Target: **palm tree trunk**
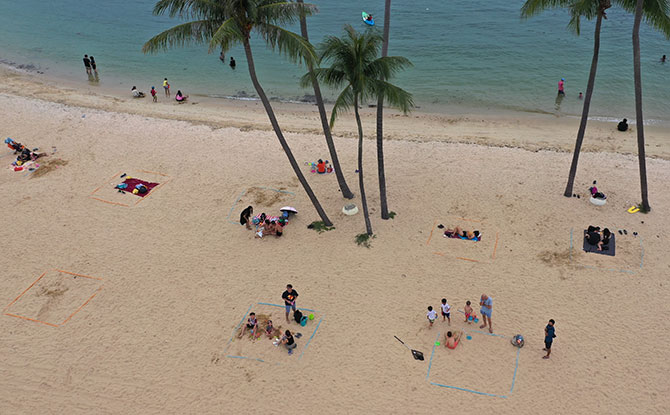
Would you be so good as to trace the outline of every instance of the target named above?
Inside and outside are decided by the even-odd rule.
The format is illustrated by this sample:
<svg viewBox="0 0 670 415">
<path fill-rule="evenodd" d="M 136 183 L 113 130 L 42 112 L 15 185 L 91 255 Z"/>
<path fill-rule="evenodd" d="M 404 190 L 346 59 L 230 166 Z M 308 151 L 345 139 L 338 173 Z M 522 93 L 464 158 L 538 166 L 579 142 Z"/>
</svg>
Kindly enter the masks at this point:
<svg viewBox="0 0 670 415">
<path fill-rule="evenodd" d="M 572 197 L 573 193 L 573 189 L 576 173 L 580 152 L 585 133 L 595 80 L 599 55 L 600 41 L 600 35 L 602 20 L 604 14 L 604 10 L 599 10 L 597 17 L 594 38 L 594 45 L 592 61 L 584 102 L 583 109 L 574 152 L 568 180 L 564 194 L 565 197 Z"/>
<path fill-rule="evenodd" d="M 642 88 L 641 75 L 640 52 L 639 30 L 640 26 L 643 8 L 643 0 L 637 0 L 632 38 L 633 42 L 634 64 L 635 100 L 636 106 L 636 126 L 638 142 L 638 153 L 642 203 L 642 211 L 649 211 L 650 207 L 648 199 L 645 146 L 643 123 L 642 100 Z"/>
<path fill-rule="evenodd" d="M 358 149 L 358 164 L 359 184 L 361 201 L 365 222 L 367 234 L 371 236 L 373 233 L 371 226 L 368 209 L 364 185 L 363 170 L 363 133 L 361 121 L 358 108 L 358 94 L 355 94 L 354 99 L 354 110 L 359 134 Z"/>
<path fill-rule="evenodd" d="M 305 178 L 289 146 L 284 137 L 270 103 L 266 95 L 257 78 L 252 52 L 248 38 L 244 42 L 244 47 L 251 79 L 254 86 L 261 100 L 275 132 L 284 151 L 288 158 L 293 170 L 316 210 L 321 219 L 326 226 L 332 226 L 332 223 L 327 216 L 321 205 Z"/>
<path fill-rule="evenodd" d="M 377 110 L 377 127 L 376 136 L 379 185 L 380 193 L 381 217 L 385 220 L 389 218 L 386 190 L 385 170 L 384 163 L 383 140 L 383 106 L 384 98 L 381 94 L 378 99 Z M 386 57 L 388 52 L 390 17 L 390 12 L 391 0 L 386 0 L 385 7 L 382 52 L 382 57 Z"/>
<path fill-rule="evenodd" d="M 349 188 L 346 182 L 341 168 L 332 136 L 330 127 L 318 81 L 315 76 L 311 76 L 315 97 L 321 120 L 322 126 L 332 162 L 336 175 L 340 189 L 344 198 L 348 199 L 352 199 L 354 195 Z M 305 14 L 301 12 L 300 20 L 301 32 L 302 36 L 305 40 L 309 41 L 307 28 Z M 308 64 L 309 73 L 312 74 L 312 65 Z M 303 4 L 303 0 L 297 0 L 299 4 Z"/>
</svg>

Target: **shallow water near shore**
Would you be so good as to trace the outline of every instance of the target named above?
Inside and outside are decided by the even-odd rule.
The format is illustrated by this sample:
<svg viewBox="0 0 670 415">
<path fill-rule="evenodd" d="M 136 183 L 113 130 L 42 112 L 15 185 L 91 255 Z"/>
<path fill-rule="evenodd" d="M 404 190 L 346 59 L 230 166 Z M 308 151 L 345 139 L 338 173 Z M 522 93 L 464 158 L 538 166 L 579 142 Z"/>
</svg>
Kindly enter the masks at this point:
<svg viewBox="0 0 670 415">
<path fill-rule="evenodd" d="M 564 10 L 552 10 L 529 20 L 519 19 L 522 1 L 491 0 L 486 2 L 424 0 L 411 5 L 398 1 L 393 2 L 389 54 L 409 57 L 415 66 L 400 75 L 396 82 L 413 93 L 419 107 L 439 112 L 457 108 L 484 109 L 491 112 L 499 109 L 579 116 L 582 102 L 576 96 L 585 90 L 592 54 L 593 22 L 583 22 L 579 38 L 565 29 L 570 16 Z M 51 76 L 88 81 L 81 61 L 84 52 L 95 56 L 100 71 L 98 83 L 102 86 L 129 90 L 133 84 L 146 91 L 152 86 L 159 88 L 164 77 L 168 77 L 172 86 L 187 93 L 239 99 L 253 99 L 255 94 L 248 75 L 243 51 L 239 47 L 227 52 L 226 61 L 234 55 L 238 67 L 234 70 L 219 60 L 218 53 L 208 54 L 205 47 L 195 46 L 153 55 L 142 55 L 141 47 L 143 43 L 157 33 L 180 22 L 175 19 L 152 15 L 153 0 L 95 2 L 90 0 L 65 0 L 55 3 L 45 3 L 34 0 L 15 2 L 0 0 L 0 39 L 0 61 L 32 71 L 42 71 Z M 613 7 L 603 24 L 599 67 L 591 114 L 596 119 L 634 118 L 631 35 L 633 16 Z M 644 23 L 641 29 L 644 111 L 647 121 L 670 120 L 670 106 L 668 102 L 670 65 L 658 62 L 661 55 L 670 53 L 670 43 Z M 271 97 L 291 101 L 309 101 L 312 91 L 298 87 L 298 80 L 305 69 L 279 58 L 257 41 L 254 47 L 259 78 Z M 317 2 L 320 12 L 308 20 L 311 41 L 317 43 L 326 35 L 341 35 L 343 24 L 351 24 L 359 30 L 369 30 L 360 20 L 360 4 L 351 0 Z M 375 15 L 379 30 L 383 19 L 384 0 L 366 2 L 366 11 Z M 556 101 L 556 84 L 561 77 L 566 78 L 566 98 Z"/>
</svg>

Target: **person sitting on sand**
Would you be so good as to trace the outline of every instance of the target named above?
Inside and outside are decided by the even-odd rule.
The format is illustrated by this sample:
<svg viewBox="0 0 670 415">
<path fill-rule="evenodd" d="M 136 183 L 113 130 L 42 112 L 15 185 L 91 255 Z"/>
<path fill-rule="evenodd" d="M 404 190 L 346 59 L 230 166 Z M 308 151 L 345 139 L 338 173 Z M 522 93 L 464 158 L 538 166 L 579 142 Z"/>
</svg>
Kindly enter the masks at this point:
<svg viewBox="0 0 670 415">
<path fill-rule="evenodd" d="M 326 172 L 326 163 L 321 159 L 319 159 L 317 163 L 317 173 L 320 174 L 325 174 Z"/>
<path fill-rule="evenodd" d="M 627 119 L 624 118 L 618 125 L 617 127 L 618 131 L 623 131 L 621 132 L 627 131 L 628 127 Z"/>
<path fill-rule="evenodd" d="M 444 339 L 445 347 L 449 348 L 450 349 L 455 349 L 457 346 L 463 334 L 463 330 L 456 333 L 455 334 L 450 331 L 448 331 L 445 335 Z"/>
<path fill-rule="evenodd" d="M 444 236 L 448 238 L 465 238 L 469 240 L 479 240 L 480 232 L 476 230 L 474 231 L 466 231 L 458 226 L 453 229 L 448 229 L 444 231 Z"/>
<path fill-rule="evenodd" d="M 19 143 L 8 137 L 8 138 L 5 139 L 5 142 L 10 150 L 14 151 L 15 154 L 20 152 L 26 147 Z"/>
<path fill-rule="evenodd" d="M 587 230 L 587 232 L 585 236 L 587 242 L 591 245 L 598 245 L 601 240 L 600 233 L 600 229 L 599 227 L 595 227 L 590 225 Z"/>
<path fill-rule="evenodd" d="M 597 243 L 598 247 L 598 251 L 602 251 L 604 246 L 606 250 L 609 249 L 608 245 L 610 241 L 611 237 L 611 232 L 608 228 L 604 228 L 602 232 L 602 239 Z"/>
<path fill-rule="evenodd" d="M 606 199 L 606 195 L 603 193 L 598 191 L 598 189 L 596 186 L 596 182 L 594 179 L 593 186 L 589 188 L 592 197 L 596 199 Z"/>
<path fill-rule="evenodd" d="M 297 342 L 296 344 L 293 336 L 289 330 L 286 330 L 284 336 L 282 336 L 281 343 L 284 344 L 287 349 L 289 354 L 292 354 L 294 349 L 297 347 Z"/>
<path fill-rule="evenodd" d="M 134 98 L 144 98 L 145 96 L 146 95 L 142 92 L 138 90 L 136 86 L 133 86 L 131 90 L 132 93 Z"/>
<path fill-rule="evenodd" d="M 269 337 L 267 338 L 272 338 L 275 329 L 273 325 L 272 320 L 268 320 L 267 323 L 265 331 L 265 334 Z"/>
<path fill-rule="evenodd" d="M 188 95 L 184 96 L 180 90 L 178 90 L 175 96 L 176 101 L 180 103 L 186 102 L 189 97 Z"/>
<path fill-rule="evenodd" d="M 240 218 L 240 223 L 241 225 L 245 225 L 248 230 L 252 229 L 251 228 L 251 217 L 253 213 L 253 207 L 251 206 L 246 207 L 241 213 Z"/>
<path fill-rule="evenodd" d="M 31 151 L 28 149 L 24 147 L 20 154 L 17 157 L 17 161 L 24 162 L 37 160 L 39 158 L 47 155 L 47 153 L 38 153 Z"/>
<path fill-rule="evenodd" d="M 252 336 L 255 337 L 258 324 L 255 313 L 251 312 L 248 319 L 247 323 L 243 328 L 239 336 L 239 339 L 243 337 L 247 329 L 253 330 L 252 331 Z"/>
</svg>

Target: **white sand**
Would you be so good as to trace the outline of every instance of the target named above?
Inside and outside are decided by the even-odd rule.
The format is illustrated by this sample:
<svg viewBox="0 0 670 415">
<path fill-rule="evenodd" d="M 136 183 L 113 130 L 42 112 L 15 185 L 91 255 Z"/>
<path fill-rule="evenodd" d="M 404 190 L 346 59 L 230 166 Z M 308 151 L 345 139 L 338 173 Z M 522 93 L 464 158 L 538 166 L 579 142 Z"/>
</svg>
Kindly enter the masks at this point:
<svg viewBox="0 0 670 415">
<path fill-rule="evenodd" d="M 59 269 L 104 279 L 99 293 L 66 323 L 55 327 L 6 315 L 0 316 L 0 413 L 274 413 L 435 413 L 444 411 L 531 414 L 544 413 L 664 413 L 668 403 L 668 307 L 669 161 L 648 159 L 649 194 L 653 210 L 649 215 L 625 213 L 640 198 L 636 157 L 619 153 L 635 149 L 635 133 L 617 135 L 610 124 L 596 124 L 584 147 L 603 151 L 583 154 L 575 187 L 582 199 L 562 197 L 571 154 L 541 149 L 571 147 L 579 120 L 551 119 L 450 122 L 424 114 L 387 123 L 394 138 L 385 144 L 390 208 L 398 214 L 394 220 L 379 220 L 374 144 L 366 141 L 366 181 L 376 237 L 370 250 L 355 245 L 353 237 L 364 231 L 363 216 L 344 217 L 335 176 L 306 175 L 337 228 L 319 235 L 305 226 L 318 218 L 297 182 L 273 133 L 266 130 L 264 114 L 239 105 L 216 116 L 210 127 L 166 118 L 209 119 L 214 109 L 158 104 L 73 93 L 68 97 L 84 108 L 18 96 L 13 88 L 21 84 L 20 93 L 52 100 L 59 93 L 33 94 L 39 87 L 24 77 L 5 76 L 2 82 L 0 124 L 1 134 L 43 150 L 58 149 L 54 155 L 69 162 L 39 178 L 0 168 L 5 253 L 0 261 L 5 272 L 0 281 L 0 308 L 10 303 L 45 271 Z M 288 327 L 304 334 L 297 353 L 289 357 L 265 339 L 228 341 L 250 305 L 260 302 L 280 304 L 285 283 L 292 283 L 300 294 L 298 305 L 319 311 L 304 329 L 293 323 Z M 426 376 L 435 336 L 448 328 L 441 321 L 428 330 L 425 309 L 446 296 L 454 308 L 451 328 L 468 329 L 458 311 L 468 299 L 476 303 L 483 291 L 494 298 L 494 333 L 506 336 L 523 333 L 527 345 L 520 350 L 514 390 L 509 394 L 518 350 L 507 339 L 473 334 L 454 351 L 436 347 L 428 381 Z M 58 322 L 99 287 L 95 282 L 78 283 L 52 272 L 6 310 Z M 300 209 L 281 239 L 254 240 L 252 232 L 228 222 L 229 210 L 242 191 L 255 187 L 277 188 L 296 193 L 275 198 L 272 191 L 255 190 L 235 206 L 233 221 L 250 200 L 258 212 L 274 213 L 284 202 Z M 118 172 L 159 171 L 171 180 L 137 205 L 122 207 L 91 199 L 90 194 Z M 299 162 L 329 157 L 313 113 L 288 109 L 279 115 L 292 132 L 309 125 L 307 132 L 286 134 Z M 616 258 L 583 254 L 579 236 L 570 258 L 570 230 L 579 235 L 588 224 L 628 230 L 628 236 L 617 236 Z M 435 223 L 469 225 L 457 217 L 481 221 L 484 240 L 479 243 L 443 239 Z M 336 141 L 348 183 L 357 194 L 356 141 L 345 134 Z M 650 129 L 650 152 L 665 159 L 670 153 L 667 131 Z M 550 361 L 542 360 L 543 328 L 554 317 L 557 336 Z M 609 195 L 606 207 L 593 207 L 584 196 L 593 179 Z M 251 311 L 268 314 L 285 328 L 282 308 L 256 305 Z M 394 335 L 427 355 L 424 362 L 415 361 Z M 434 386 L 432 382 L 507 396 L 499 398 Z M 98 191 L 106 197 L 136 201 L 137 196 L 115 194 L 108 184 Z M 631 270 L 627 273 L 585 268 L 578 265 Z M 268 362 L 228 358 L 229 354 L 251 356 Z M 1 150 L 0 162 L 10 165 L 9 151 Z M 320 319 L 322 323 L 306 349 L 306 343 Z M 500 147 L 448 142 L 471 141 Z M 106 112 L 115 108 L 139 113 Z M 342 119 L 344 132 L 353 124 Z"/>
</svg>

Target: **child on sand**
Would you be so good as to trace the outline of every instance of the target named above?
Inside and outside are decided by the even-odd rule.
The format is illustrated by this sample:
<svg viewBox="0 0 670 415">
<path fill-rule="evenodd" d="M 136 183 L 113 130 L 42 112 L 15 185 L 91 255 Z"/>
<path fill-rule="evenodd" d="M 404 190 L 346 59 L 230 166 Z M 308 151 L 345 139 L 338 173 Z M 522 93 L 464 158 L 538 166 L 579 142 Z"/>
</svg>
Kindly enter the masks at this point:
<svg viewBox="0 0 670 415">
<path fill-rule="evenodd" d="M 273 336 L 274 328 L 273 324 L 271 320 L 268 320 L 267 323 L 266 329 L 265 330 L 265 334 L 269 337 L 267 338 L 272 338 Z"/>
<path fill-rule="evenodd" d="M 429 328 L 432 328 L 433 324 L 435 321 L 437 317 L 437 315 L 436 311 L 434 311 L 432 306 L 428 306 L 428 309 L 427 318 L 429 322 Z"/>
<path fill-rule="evenodd" d="M 444 339 L 445 347 L 449 348 L 450 349 L 455 349 L 459 342 L 462 335 L 463 335 L 463 331 L 459 331 L 458 333 L 453 333 L 449 330 L 445 335 Z"/>
<path fill-rule="evenodd" d="M 247 329 L 251 329 L 252 331 L 252 336 L 255 337 L 258 324 L 255 313 L 251 312 L 248 319 L 247 323 L 243 328 L 242 332 L 240 333 L 239 338 L 243 337 Z"/>
<path fill-rule="evenodd" d="M 471 303 L 468 299 L 464 308 L 465 318 L 465 322 L 471 323 L 471 321 L 469 321 L 469 317 L 473 316 L 473 308 L 471 307 Z"/>
<path fill-rule="evenodd" d="M 157 102 L 157 93 L 154 86 L 152 86 L 151 89 L 151 94 L 154 103 Z"/>
<path fill-rule="evenodd" d="M 448 320 L 448 324 L 450 325 L 450 311 L 451 307 L 447 302 L 447 301 L 444 297 L 441 301 L 441 310 L 443 318 L 443 321 Z"/>
</svg>

